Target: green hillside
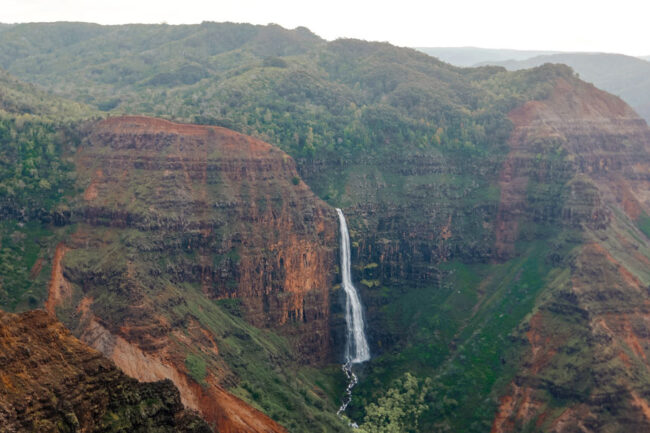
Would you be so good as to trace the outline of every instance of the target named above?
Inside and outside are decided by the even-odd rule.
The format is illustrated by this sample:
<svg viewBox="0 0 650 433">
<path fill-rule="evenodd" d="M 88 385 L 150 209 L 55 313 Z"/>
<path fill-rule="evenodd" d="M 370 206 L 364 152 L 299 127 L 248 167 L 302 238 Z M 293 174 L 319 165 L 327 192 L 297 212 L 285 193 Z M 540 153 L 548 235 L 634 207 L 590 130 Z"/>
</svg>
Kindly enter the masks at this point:
<svg viewBox="0 0 650 433">
<path fill-rule="evenodd" d="M 21 82 L 0 69 L 0 214 L 3 218 L 0 222 L 0 303 L 9 310 L 33 308 L 41 304 L 46 293 L 47 269 L 35 272 L 34 266 L 39 256 L 39 251 L 52 248 L 52 233 L 48 226 L 62 217 L 62 209 L 56 209 L 62 198 L 74 190 L 75 173 L 70 157 L 78 140 L 78 129 L 84 120 L 99 116 L 97 111 L 86 105 L 56 97 L 32 85 Z"/>
</svg>

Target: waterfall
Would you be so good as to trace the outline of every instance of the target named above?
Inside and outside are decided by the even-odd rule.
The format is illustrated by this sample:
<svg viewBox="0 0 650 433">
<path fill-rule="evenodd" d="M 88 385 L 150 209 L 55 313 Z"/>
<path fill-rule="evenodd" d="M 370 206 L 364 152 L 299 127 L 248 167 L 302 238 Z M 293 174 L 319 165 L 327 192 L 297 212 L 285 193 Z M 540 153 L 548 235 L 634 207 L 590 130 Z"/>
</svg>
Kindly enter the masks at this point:
<svg viewBox="0 0 650 433">
<path fill-rule="evenodd" d="M 351 364 L 361 363 L 370 359 L 369 349 L 365 334 L 363 313 L 359 295 L 351 280 L 350 240 L 347 226 L 345 218 L 341 209 L 336 209 L 339 218 L 341 238 L 341 262 L 342 286 L 346 295 L 346 302 L 345 315 L 347 331 L 347 337 L 345 351 L 345 360 Z"/>
<path fill-rule="evenodd" d="M 350 243 L 349 234 L 345 218 L 341 209 L 336 208 L 336 211 L 338 215 L 340 224 L 341 244 L 340 248 L 341 252 L 341 268 L 342 280 L 341 284 L 345 292 L 346 296 L 345 314 L 347 335 L 346 335 L 345 358 L 345 363 L 342 368 L 348 379 L 348 384 L 345 397 L 342 404 L 337 413 L 339 415 L 345 411 L 351 400 L 352 389 L 358 382 L 358 378 L 351 368 L 355 364 L 362 363 L 370 359 L 370 352 L 365 333 L 365 327 L 362 307 L 359 295 L 352 282 L 351 276 Z M 351 426 L 356 427 L 354 423 Z"/>
</svg>

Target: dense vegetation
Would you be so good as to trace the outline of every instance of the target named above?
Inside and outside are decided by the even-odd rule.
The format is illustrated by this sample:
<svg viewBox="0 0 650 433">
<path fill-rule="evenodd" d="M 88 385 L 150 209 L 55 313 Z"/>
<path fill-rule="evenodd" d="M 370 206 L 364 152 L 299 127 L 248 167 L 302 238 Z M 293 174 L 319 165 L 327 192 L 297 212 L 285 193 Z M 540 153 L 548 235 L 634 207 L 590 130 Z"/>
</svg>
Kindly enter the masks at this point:
<svg viewBox="0 0 650 433">
<path fill-rule="evenodd" d="M 344 155 L 371 154 L 390 148 L 449 148 L 473 151 L 502 143 L 508 127 L 503 115 L 519 101 L 539 96 L 536 87 L 520 86 L 513 92 L 509 76 L 500 68 L 458 69 L 413 50 L 396 48 L 388 44 L 341 40 L 328 44 L 304 28 L 288 31 L 280 27 L 206 23 L 196 26 L 101 26 L 86 24 L 58 23 L 46 25 L 18 25 L 0 34 L 0 65 L 13 73 L 65 96 L 93 105 L 102 110 L 148 114 L 199 123 L 217 124 L 257 136 L 279 145 L 294 156 L 312 157 L 316 154 Z M 556 70 L 547 69 L 546 77 L 531 76 L 526 84 L 548 81 Z"/>
<path fill-rule="evenodd" d="M 96 116 L 96 112 L 89 107 L 49 95 L 33 86 L 19 81 L 0 70 L 0 304 L 9 310 L 33 308 L 41 304 L 45 294 L 48 268 L 40 265 L 42 259 L 52 253 L 53 232 L 49 228 L 50 224 L 59 222 L 66 217 L 65 206 L 60 207 L 62 198 L 73 189 L 75 177 L 74 168 L 69 158 L 78 140 L 77 128 L 84 117 Z"/>
</svg>

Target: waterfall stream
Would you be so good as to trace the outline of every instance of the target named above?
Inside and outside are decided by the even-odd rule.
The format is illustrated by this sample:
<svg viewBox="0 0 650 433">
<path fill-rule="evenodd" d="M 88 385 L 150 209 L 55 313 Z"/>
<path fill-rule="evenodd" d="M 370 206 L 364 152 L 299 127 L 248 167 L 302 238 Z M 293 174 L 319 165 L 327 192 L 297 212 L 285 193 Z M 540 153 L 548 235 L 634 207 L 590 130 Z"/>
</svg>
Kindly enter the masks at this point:
<svg viewBox="0 0 650 433">
<path fill-rule="evenodd" d="M 358 379 L 352 368 L 354 364 L 362 363 L 370 359 L 370 352 L 365 333 L 365 327 L 362 307 L 359 295 L 352 282 L 351 275 L 350 242 L 349 234 L 345 217 L 341 209 L 336 209 L 339 218 L 341 239 L 341 268 L 342 280 L 341 284 L 346 295 L 345 314 L 347 335 L 346 335 L 345 358 L 343 369 L 348 379 L 348 384 L 343 402 L 337 413 L 340 416 L 346 409 L 351 400 L 352 388 L 358 383 Z M 354 423 L 351 426 L 356 427 Z"/>
</svg>

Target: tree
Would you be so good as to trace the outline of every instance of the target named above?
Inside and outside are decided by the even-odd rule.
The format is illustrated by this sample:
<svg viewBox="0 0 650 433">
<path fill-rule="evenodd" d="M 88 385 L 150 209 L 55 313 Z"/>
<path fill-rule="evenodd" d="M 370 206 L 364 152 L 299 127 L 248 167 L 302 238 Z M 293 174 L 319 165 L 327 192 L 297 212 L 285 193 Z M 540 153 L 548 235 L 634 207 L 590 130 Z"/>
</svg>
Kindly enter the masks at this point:
<svg viewBox="0 0 650 433">
<path fill-rule="evenodd" d="M 395 386 L 389 389 L 385 395 L 378 399 L 377 403 L 372 403 L 367 406 L 364 421 L 357 432 L 364 433 L 402 433 L 417 432 L 420 415 L 428 408 L 427 395 L 431 387 L 429 378 L 422 383 L 410 373 L 406 373 L 401 379 L 397 380 Z"/>
</svg>

